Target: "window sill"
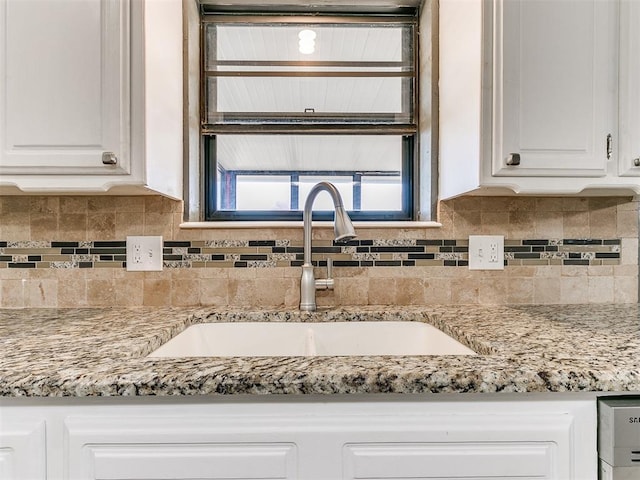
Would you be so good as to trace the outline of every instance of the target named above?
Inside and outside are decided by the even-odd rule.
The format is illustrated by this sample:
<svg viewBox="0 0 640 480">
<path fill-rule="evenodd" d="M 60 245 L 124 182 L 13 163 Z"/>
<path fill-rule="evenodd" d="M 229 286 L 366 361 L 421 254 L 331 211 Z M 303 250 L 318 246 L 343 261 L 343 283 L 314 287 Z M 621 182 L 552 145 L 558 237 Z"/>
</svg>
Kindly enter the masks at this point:
<svg viewBox="0 0 640 480">
<path fill-rule="evenodd" d="M 247 229 L 258 228 L 262 229 L 267 228 L 303 228 L 303 221 L 220 221 L 218 222 L 184 222 L 180 224 L 180 229 Z M 443 227 L 441 223 L 433 221 L 384 221 L 358 222 L 353 222 L 355 228 L 366 229 L 377 228 L 375 229 L 394 228 L 438 228 Z M 333 222 L 329 221 L 315 221 L 312 226 L 323 228 L 333 228 Z"/>
</svg>

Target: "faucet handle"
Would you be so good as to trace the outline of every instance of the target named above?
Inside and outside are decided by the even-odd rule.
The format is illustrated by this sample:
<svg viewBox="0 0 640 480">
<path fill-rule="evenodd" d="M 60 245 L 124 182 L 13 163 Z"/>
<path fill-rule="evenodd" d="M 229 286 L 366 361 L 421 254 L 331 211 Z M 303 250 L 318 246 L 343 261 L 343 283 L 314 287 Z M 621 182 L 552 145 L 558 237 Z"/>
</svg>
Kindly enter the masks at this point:
<svg viewBox="0 0 640 480">
<path fill-rule="evenodd" d="M 331 258 L 327 258 L 327 277 L 323 279 L 315 279 L 315 290 L 333 290 L 334 286 L 334 279 L 332 278 L 333 270 L 333 261 Z"/>
</svg>

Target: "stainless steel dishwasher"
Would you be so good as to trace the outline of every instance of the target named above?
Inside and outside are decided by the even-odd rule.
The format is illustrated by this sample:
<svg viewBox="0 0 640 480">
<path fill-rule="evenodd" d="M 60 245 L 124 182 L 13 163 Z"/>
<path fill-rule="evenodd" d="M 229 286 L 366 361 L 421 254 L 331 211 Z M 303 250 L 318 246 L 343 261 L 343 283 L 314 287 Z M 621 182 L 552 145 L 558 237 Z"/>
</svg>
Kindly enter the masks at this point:
<svg viewBox="0 0 640 480">
<path fill-rule="evenodd" d="M 640 480 L 640 397 L 622 397 L 608 398 L 599 398 L 598 405 L 598 440 L 599 480 Z"/>
</svg>

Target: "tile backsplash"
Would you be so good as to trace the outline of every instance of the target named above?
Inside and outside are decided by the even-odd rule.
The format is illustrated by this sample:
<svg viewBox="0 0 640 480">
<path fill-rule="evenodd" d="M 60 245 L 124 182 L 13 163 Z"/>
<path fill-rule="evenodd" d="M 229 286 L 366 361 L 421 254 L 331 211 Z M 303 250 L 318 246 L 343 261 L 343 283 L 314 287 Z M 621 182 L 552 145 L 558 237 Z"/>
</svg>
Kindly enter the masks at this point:
<svg viewBox="0 0 640 480">
<path fill-rule="evenodd" d="M 330 228 L 314 228 L 314 262 L 322 266 L 330 255 L 334 259 L 336 287 L 332 292 L 318 292 L 318 305 L 372 304 L 499 303 L 567 303 L 636 302 L 638 298 L 638 202 L 630 198 L 462 197 L 439 203 L 440 228 L 357 228 L 358 238 L 344 245 L 332 242 Z M 182 203 L 157 196 L 124 197 L 102 196 L 0 196 L 0 307 L 153 306 L 230 305 L 296 307 L 298 300 L 300 268 L 302 261 L 302 227 L 259 229 L 248 228 L 212 229 L 182 228 Z M 126 272 L 126 235 L 162 235 L 164 239 L 164 270 L 160 272 Z M 476 234 L 505 235 L 505 271 L 468 271 L 468 236 Z"/>
</svg>

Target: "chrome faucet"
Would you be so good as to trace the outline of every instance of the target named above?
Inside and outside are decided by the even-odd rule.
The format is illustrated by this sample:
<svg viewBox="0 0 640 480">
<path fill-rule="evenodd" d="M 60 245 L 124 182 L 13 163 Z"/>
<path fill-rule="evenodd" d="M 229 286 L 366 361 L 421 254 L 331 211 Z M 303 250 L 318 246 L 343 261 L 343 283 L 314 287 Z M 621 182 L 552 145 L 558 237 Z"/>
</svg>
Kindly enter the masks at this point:
<svg viewBox="0 0 640 480">
<path fill-rule="evenodd" d="M 316 280 L 314 274 L 312 262 L 312 209 L 314 200 L 320 191 L 327 191 L 332 197 L 335 212 L 334 221 L 334 227 L 335 241 L 347 241 L 356 237 L 353 225 L 343 205 L 342 199 L 336 187 L 328 182 L 320 182 L 312 188 L 306 200 L 303 215 L 304 257 L 300 288 L 300 310 L 307 311 L 316 311 L 316 289 L 333 289 L 334 283 L 332 276 L 332 263 L 330 258 L 327 262 L 327 278 Z"/>
</svg>

